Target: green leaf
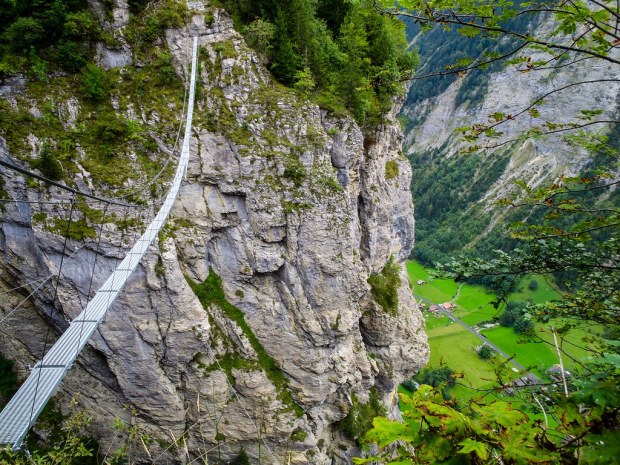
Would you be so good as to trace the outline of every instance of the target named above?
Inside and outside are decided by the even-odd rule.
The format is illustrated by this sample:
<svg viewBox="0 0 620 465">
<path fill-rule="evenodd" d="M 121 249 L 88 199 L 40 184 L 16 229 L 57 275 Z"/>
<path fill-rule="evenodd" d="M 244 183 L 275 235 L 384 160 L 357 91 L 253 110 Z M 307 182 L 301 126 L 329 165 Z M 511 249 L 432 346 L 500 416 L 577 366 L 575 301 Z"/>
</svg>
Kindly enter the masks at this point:
<svg viewBox="0 0 620 465">
<path fill-rule="evenodd" d="M 540 113 L 538 109 L 534 108 L 532 108 L 528 110 L 528 112 L 532 117 L 536 118 L 540 117 Z"/>
<path fill-rule="evenodd" d="M 597 109 L 595 110 L 581 110 L 580 112 L 582 116 L 583 119 L 590 120 L 594 118 L 592 117 L 599 115 L 603 113 L 603 110 Z"/>
<path fill-rule="evenodd" d="M 380 460 L 380 457 L 372 456 L 373 457 L 362 458 L 354 457 L 352 460 L 353 464 L 358 465 L 368 464 L 372 463 L 376 463 L 376 461 Z"/>
<path fill-rule="evenodd" d="M 488 455 L 487 447 L 484 443 L 468 438 L 459 443 L 457 444 L 463 446 L 459 451 L 460 453 L 467 454 L 474 452 L 479 458 L 483 460 L 487 459 Z"/>
<path fill-rule="evenodd" d="M 585 439 L 587 445 L 580 450 L 580 464 L 587 465 L 601 465 L 614 463 L 620 456 L 620 431 L 607 431 L 600 435 L 588 435 Z"/>
<path fill-rule="evenodd" d="M 406 440 L 411 438 L 411 430 L 408 424 L 389 420 L 387 418 L 377 417 L 373 421 L 373 427 L 365 436 L 366 441 L 377 443 L 380 447 L 384 447 L 398 440 Z"/>
<path fill-rule="evenodd" d="M 525 433 L 519 437 L 512 438 L 504 443 L 503 456 L 504 458 L 512 460 L 517 463 L 547 463 L 552 464 L 561 463 L 559 454 L 555 453 L 539 448 L 531 434 Z"/>
<path fill-rule="evenodd" d="M 432 436 L 429 440 L 424 449 L 426 453 L 436 458 L 436 461 L 442 461 L 454 456 L 455 454 L 454 443 L 447 439 L 439 436 Z"/>
<path fill-rule="evenodd" d="M 520 423 L 527 422 L 528 418 L 526 414 L 512 407 L 510 403 L 498 401 L 481 407 L 477 406 L 472 407 L 475 411 L 484 417 L 484 421 L 488 423 L 496 423 L 505 427 L 510 427 Z"/>
</svg>

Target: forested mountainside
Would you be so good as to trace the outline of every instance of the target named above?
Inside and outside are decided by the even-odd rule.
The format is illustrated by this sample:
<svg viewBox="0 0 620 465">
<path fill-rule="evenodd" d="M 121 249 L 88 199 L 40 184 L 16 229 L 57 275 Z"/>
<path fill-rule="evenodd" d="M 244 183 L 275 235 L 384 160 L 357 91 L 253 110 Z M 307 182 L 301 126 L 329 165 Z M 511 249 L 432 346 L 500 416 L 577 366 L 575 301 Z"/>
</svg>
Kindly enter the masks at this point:
<svg viewBox="0 0 620 465">
<path fill-rule="evenodd" d="M 0 157 L 75 189 L 136 204 L 134 210 L 95 202 L 1 167 L 0 205 L 0 352 L 4 379 L 20 381 L 40 358 L 47 339 L 57 337 L 119 262 L 167 190 L 174 163 L 193 35 L 199 37 L 199 82 L 187 175 L 168 224 L 61 385 L 55 403 L 65 415 L 72 399 L 93 418 L 88 431 L 109 452 L 124 444 L 133 462 L 178 463 L 206 458 L 211 464 L 262 458 L 262 463 L 330 464 L 347 462 L 374 415 L 394 407 L 397 385 L 426 363 L 428 352 L 423 324 L 402 265 L 413 245 L 413 209 L 409 188 L 412 172 L 401 150 L 403 134 L 395 117 L 399 88 L 390 81 L 405 76 L 413 63 L 397 20 L 377 17 L 373 8 L 344 1 L 199 2 L 122 0 L 59 0 L 0 3 Z M 61 417 L 48 414 L 31 437 L 31 446 L 59 431 Z M 8 381 L 1 391 L 3 404 L 17 386 Z"/>
<path fill-rule="evenodd" d="M 359 123 L 372 128 L 382 121 L 382 115 L 391 110 L 393 96 L 402 92 L 401 80 L 409 75 L 416 62 L 416 55 L 407 49 L 403 23 L 393 17 L 380 14 L 370 2 L 351 2 L 339 0 L 324 0 L 320 1 L 296 0 L 285 2 L 278 0 L 237 1 L 226 0 L 225 4 L 238 23 L 247 25 L 242 27 L 250 44 L 264 53 L 270 70 L 279 81 L 300 90 L 316 92 L 319 103 L 334 111 L 341 112 L 344 106 L 352 113 Z"/>
<path fill-rule="evenodd" d="M 510 250 L 514 245 L 505 233 L 511 223 L 528 217 L 534 223 L 543 217 L 537 210 L 521 211 L 496 202 L 514 195 L 520 188 L 514 183 L 523 180 L 530 189 L 548 183 L 562 176 L 587 175 L 599 169 L 615 170 L 614 161 L 598 150 L 587 150 L 574 144 L 562 131 L 546 136 L 522 135 L 533 127 L 554 128 L 591 121 L 588 111 L 601 112 L 600 119 L 617 120 L 620 113 L 619 87 L 617 82 L 595 82 L 619 78 L 617 68 L 594 60 L 585 60 L 572 64 L 567 61 L 557 66 L 525 72 L 517 64 L 507 65 L 501 61 L 460 74 L 449 74 L 414 80 L 399 118 L 405 130 L 404 150 L 413 167 L 412 191 L 416 210 L 416 245 L 413 256 L 427 264 L 445 260 L 459 253 L 487 256 L 495 249 Z M 513 48 L 517 40 L 507 37 L 499 41 L 489 38 L 466 39 L 456 31 L 446 32 L 439 27 L 424 34 L 410 22 L 408 29 L 411 47 L 419 52 L 421 62 L 417 73 L 418 77 L 435 73 L 444 73 L 461 60 L 484 53 L 487 57 L 500 56 Z M 471 143 L 465 142 L 458 128 L 491 121 L 503 115 L 514 115 L 526 109 L 524 114 L 497 127 L 501 133 L 486 141 L 492 148 L 470 152 Z M 617 149 L 619 145 L 618 128 L 605 125 L 584 128 L 608 137 L 609 146 Z M 550 31 L 548 20 L 541 16 L 535 25 L 519 20 L 510 26 L 517 31 Z M 546 93 L 566 87 L 563 91 L 553 92 L 536 111 L 527 111 L 530 105 Z M 619 204 L 618 193 L 614 191 L 601 193 L 601 201 Z M 593 81 L 585 86 L 571 86 L 580 81 Z"/>
</svg>

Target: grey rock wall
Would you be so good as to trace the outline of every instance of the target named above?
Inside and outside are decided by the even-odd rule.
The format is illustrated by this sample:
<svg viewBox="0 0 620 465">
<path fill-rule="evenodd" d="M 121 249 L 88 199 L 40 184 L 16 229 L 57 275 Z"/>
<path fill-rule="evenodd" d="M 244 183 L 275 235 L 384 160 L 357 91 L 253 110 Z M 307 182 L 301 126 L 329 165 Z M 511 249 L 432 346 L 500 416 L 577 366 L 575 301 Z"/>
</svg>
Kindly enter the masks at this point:
<svg viewBox="0 0 620 465">
<path fill-rule="evenodd" d="M 155 463 L 179 460 L 185 455 L 234 458 L 241 448 L 264 463 L 328 464 L 346 462 L 348 443 L 334 426 L 349 412 L 352 393 L 364 401 L 374 385 L 387 404 L 394 405 L 397 384 L 424 366 L 429 354 L 422 319 L 410 291 L 406 274 L 402 265 L 398 313 L 390 316 L 374 302 L 366 279 L 393 258 L 402 264 L 413 246 L 413 208 L 409 191 L 411 171 L 400 151 L 402 135 L 393 114 L 372 134 L 365 137 L 352 119 L 335 117 L 271 79 L 258 58 L 234 30 L 231 19 L 219 10 L 210 26 L 198 15 L 183 31 L 168 31 L 167 41 L 181 75 L 188 61 L 192 34 L 200 35 L 201 79 L 191 146 L 191 164 L 166 231 L 154 245 L 59 390 L 61 403 L 79 392 L 79 404 L 94 416 L 93 429 L 105 445 L 115 441 L 109 425 L 116 416 L 160 439 L 150 447 Z M 38 358 L 48 326 L 56 336 L 81 309 L 90 287 L 90 271 L 94 269 L 93 289 L 102 283 L 134 237 L 107 223 L 100 245 L 95 238 L 82 243 L 70 240 L 67 246 L 74 255 L 64 261 L 56 300 L 54 280 L 47 281 L 22 307 L 1 324 L 0 352 L 17 361 L 21 376 Z M 64 240 L 33 220 L 26 204 L 7 205 L 0 226 L 0 291 L 11 297 L 1 304 L 0 318 L 4 317 L 32 284 L 17 292 L 10 289 L 46 278 L 59 269 Z M 203 307 L 187 281 L 202 283 L 211 272 L 218 274 L 227 301 L 243 313 L 245 325 L 216 303 Z M 11 197 L 35 200 L 64 194 L 60 191 L 28 190 L 22 178 L 13 175 L 3 187 Z M 386 162 L 397 163 L 397 175 L 386 179 Z M 274 361 L 281 378 L 265 365 L 266 358 Z M 173 439 L 184 437 L 181 447 L 173 447 Z M 11 156 L 4 145 L 1 156 Z"/>
</svg>

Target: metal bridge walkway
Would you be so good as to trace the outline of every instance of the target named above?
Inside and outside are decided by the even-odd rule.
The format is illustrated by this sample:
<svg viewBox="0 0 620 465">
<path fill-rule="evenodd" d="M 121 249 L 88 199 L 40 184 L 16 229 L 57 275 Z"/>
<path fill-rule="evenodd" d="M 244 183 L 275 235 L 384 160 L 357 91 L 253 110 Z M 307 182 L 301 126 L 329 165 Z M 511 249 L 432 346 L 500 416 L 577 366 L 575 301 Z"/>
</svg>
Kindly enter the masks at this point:
<svg viewBox="0 0 620 465">
<path fill-rule="evenodd" d="M 120 264 L 106 281 L 86 307 L 71 323 L 68 328 L 39 363 L 35 365 L 27 379 L 0 414 L 0 445 L 11 444 L 14 449 L 20 447 L 26 435 L 74 362 L 87 341 L 103 319 L 107 311 L 123 288 L 126 282 L 165 223 L 177 195 L 188 164 L 190 137 L 191 133 L 195 91 L 198 38 L 194 37 L 191 69 L 190 88 L 184 136 L 180 159 L 172 186 L 166 197 L 164 202 L 157 215 Z"/>
</svg>

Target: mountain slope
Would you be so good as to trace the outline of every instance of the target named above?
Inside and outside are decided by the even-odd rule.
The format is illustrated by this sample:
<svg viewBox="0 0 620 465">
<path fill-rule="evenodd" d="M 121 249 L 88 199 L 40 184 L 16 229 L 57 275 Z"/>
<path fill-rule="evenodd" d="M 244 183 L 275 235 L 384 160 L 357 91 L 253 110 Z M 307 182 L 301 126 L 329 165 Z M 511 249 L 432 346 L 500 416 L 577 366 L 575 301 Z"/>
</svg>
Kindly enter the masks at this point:
<svg viewBox="0 0 620 465">
<path fill-rule="evenodd" d="M 620 111 L 618 96 L 619 86 L 617 82 L 595 82 L 605 79 L 618 79 L 617 71 L 604 64 L 588 60 L 554 69 L 523 72 L 511 66 L 472 71 L 463 77 L 442 77 L 414 82 L 400 117 L 406 128 L 404 150 L 411 161 L 414 173 L 412 184 L 417 221 L 415 256 L 428 263 L 445 259 L 455 253 L 472 249 L 485 254 L 496 248 L 511 248 L 502 232 L 511 220 L 523 217 L 521 213 L 495 206 L 496 201 L 509 196 L 516 191 L 515 180 L 525 180 L 528 187 L 534 188 L 564 175 L 576 175 L 592 164 L 594 154 L 574 145 L 561 133 L 535 138 L 520 138 L 521 133 L 533 126 L 545 126 L 547 122 L 559 125 L 586 121 L 580 118 L 582 110 L 602 109 L 601 119 L 616 119 Z M 425 35 L 416 35 L 413 44 L 420 49 L 423 74 L 460 57 L 485 50 L 498 50 L 491 42 L 466 43 L 461 50 L 458 46 L 466 40 L 455 33 L 445 36 L 438 30 Z M 512 115 L 521 112 L 543 95 L 561 88 L 567 89 L 550 94 L 544 104 L 536 107 L 540 114 L 524 114 L 497 127 L 502 134 L 485 142 L 492 147 L 472 154 L 462 153 L 469 146 L 457 134 L 457 128 L 492 121 L 496 112 Z M 609 126 L 595 125 L 585 130 L 609 132 Z M 544 21 L 537 28 L 543 30 L 550 25 Z M 585 81 L 594 81 L 590 84 L 577 86 L 573 84 Z M 545 58 L 539 52 L 532 60 Z"/>
</svg>

